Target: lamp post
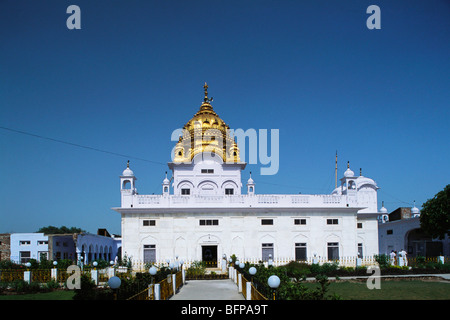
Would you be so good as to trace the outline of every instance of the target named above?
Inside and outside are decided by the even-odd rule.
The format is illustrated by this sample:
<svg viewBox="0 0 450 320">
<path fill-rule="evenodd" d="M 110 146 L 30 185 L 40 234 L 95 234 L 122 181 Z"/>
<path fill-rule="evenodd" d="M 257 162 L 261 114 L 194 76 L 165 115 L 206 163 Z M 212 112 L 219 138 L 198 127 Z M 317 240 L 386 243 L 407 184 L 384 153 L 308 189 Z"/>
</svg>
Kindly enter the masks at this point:
<svg viewBox="0 0 450 320">
<path fill-rule="evenodd" d="M 278 276 L 274 275 L 273 275 L 268 278 L 268 284 L 273 290 L 273 300 L 275 300 L 275 292 L 277 288 L 278 288 L 280 284 L 280 280 Z"/>
<path fill-rule="evenodd" d="M 154 276 L 156 275 L 157 271 L 156 267 L 152 266 L 151 266 L 149 270 L 149 272 L 151 276 L 151 283 L 150 287 L 153 288 L 154 284 Z M 152 288 L 152 292 L 154 291 Z M 151 295 L 149 292 L 149 296 Z"/>
<path fill-rule="evenodd" d="M 249 270 L 250 275 L 252 276 L 251 279 L 251 283 L 253 283 L 253 276 L 256 274 L 257 270 L 255 267 L 250 267 Z"/>
<path fill-rule="evenodd" d="M 117 291 L 121 284 L 121 279 L 115 275 L 108 280 L 108 284 L 111 289 L 113 290 L 114 294 L 114 300 L 117 300 Z"/>
</svg>

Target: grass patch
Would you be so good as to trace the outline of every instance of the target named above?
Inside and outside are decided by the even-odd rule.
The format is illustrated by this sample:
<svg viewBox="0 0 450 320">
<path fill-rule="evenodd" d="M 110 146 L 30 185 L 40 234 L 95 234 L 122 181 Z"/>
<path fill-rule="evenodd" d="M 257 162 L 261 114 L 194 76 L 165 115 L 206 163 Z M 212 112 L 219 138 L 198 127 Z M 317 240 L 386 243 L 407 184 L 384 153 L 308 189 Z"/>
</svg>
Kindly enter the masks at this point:
<svg viewBox="0 0 450 320">
<path fill-rule="evenodd" d="M 417 280 L 388 280 L 382 279 L 380 288 L 379 290 L 375 289 L 369 290 L 366 285 L 366 281 L 345 281 L 331 282 L 328 292 L 330 294 L 336 293 L 338 295 L 344 300 L 450 300 L 450 282 L 427 281 Z M 313 288 L 318 286 L 314 283 L 305 283 L 306 288 Z"/>
<path fill-rule="evenodd" d="M 72 298 L 75 292 L 71 290 L 55 290 L 55 291 L 43 293 L 24 294 L 4 295 L 0 295 L 0 300 L 72 300 Z"/>
</svg>

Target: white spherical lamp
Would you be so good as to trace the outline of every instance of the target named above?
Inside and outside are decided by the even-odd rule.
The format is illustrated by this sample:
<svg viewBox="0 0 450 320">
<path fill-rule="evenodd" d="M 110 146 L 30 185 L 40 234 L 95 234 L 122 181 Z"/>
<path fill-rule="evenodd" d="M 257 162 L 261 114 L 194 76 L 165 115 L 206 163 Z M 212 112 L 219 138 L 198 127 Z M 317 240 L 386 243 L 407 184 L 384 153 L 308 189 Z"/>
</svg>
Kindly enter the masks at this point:
<svg viewBox="0 0 450 320">
<path fill-rule="evenodd" d="M 117 276 L 113 276 L 108 280 L 108 284 L 110 288 L 114 290 L 119 288 L 121 284 L 121 279 L 118 277 Z"/>
<path fill-rule="evenodd" d="M 153 266 L 149 269 L 149 273 L 153 276 L 156 275 L 157 271 L 157 269 Z"/>
<path fill-rule="evenodd" d="M 278 276 L 274 275 L 273 275 L 268 278 L 268 285 L 273 289 L 277 289 L 279 287 L 280 283 L 280 278 Z"/>
</svg>

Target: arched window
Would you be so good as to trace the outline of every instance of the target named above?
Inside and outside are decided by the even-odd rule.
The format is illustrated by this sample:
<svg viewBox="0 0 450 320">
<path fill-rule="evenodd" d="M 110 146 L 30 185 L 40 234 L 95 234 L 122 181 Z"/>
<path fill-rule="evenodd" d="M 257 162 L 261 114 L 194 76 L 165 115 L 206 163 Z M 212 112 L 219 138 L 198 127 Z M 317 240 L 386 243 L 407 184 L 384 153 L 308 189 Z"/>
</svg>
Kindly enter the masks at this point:
<svg viewBox="0 0 450 320">
<path fill-rule="evenodd" d="M 122 189 L 131 189 L 131 184 L 130 180 L 127 180 L 123 181 Z"/>
<path fill-rule="evenodd" d="M 354 181 L 352 180 L 351 179 L 348 183 L 348 189 L 352 190 L 356 189 L 356 185 Z"/>
</svg>

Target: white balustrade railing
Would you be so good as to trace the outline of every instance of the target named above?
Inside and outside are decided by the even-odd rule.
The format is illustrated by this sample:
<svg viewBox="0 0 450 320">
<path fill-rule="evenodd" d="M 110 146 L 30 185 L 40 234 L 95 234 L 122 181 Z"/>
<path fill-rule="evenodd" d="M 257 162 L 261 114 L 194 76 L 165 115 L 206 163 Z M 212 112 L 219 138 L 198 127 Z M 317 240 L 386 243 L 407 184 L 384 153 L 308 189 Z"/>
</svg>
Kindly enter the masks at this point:
<svg viewBox="0 0 450 320">
<path fill-rule="evenodd" d="M 266 207 L 289 208 L 312 207 L 344 207 L 347 205 L 344 196 L 336 195 L 280 195 L 272 194 L 250 195 L 245 194 L 243 195 L 151 195 L 129 194 L 123 204 L 126 207 L 143 208 L 156 208 L 181 207 L 185 208 L 192 207 L 212 206 L 219 207 L 233 207 L 237 208 L 242 207 L 262 208 Z"/>
</svg>

